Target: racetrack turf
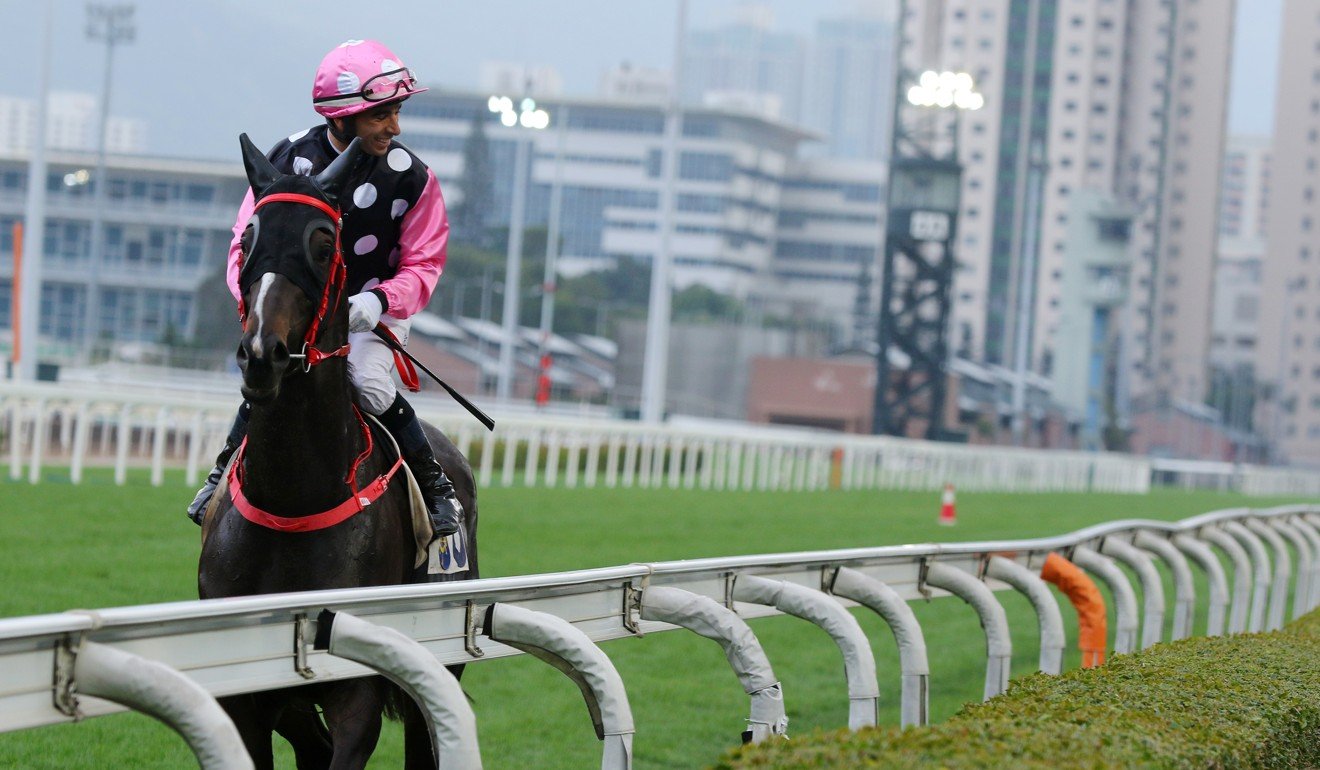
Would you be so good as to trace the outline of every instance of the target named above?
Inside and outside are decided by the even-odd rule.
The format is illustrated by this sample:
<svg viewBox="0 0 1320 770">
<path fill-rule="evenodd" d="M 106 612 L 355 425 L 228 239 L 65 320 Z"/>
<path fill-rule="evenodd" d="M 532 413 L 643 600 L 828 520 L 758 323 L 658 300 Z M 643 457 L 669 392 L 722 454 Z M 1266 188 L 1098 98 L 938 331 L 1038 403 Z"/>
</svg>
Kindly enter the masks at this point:
<svg viewBox="0 0 1320 770">
<path fill-rule="evenodd" d="M 482 490 L 480 539 L 483 574 L 492 577 L 684 558 L 941 541 L 963 541 L 1055 535 L 1118 518 L 1176 519 L 1220 508 L 1296 501 L 1159 490 L 1147 496 L 1054 494 L 959 494 L 957 527 L 938 527 L 939 493 L 885 492 L 742 493 L 683 490 L 528 489 L 519 487 Z M 127 487 L 112 486 L 105 473 L 93 472 L 87 484 L 72 486 L 54 470 L 41 485 L 0 481 L 0 617 L 194 598 L 198 531 L 181 513 L 193 493 L 174 475 L 159 489 L 135 475 Z M 622 675 L 636 721 L 635 768 L 690 768 L 706 766 L 739 740 L 748 703 L 717 644 L 679 631 L 609 642 L 603 646 Z M 578 768 L 599 766 L 599 746 L 576 686 L 552 668 L 525 656 L 469 666 L 462 683 L 474 702 L 485 768 Z M 172 768 L 194 766 L 180 738 L 145 716 L 126 714 L 76 724 L 0 735 L 0 768 Z M 798 619 L 780 617 L 751 621 L 784 687 L 791 734 L 847 724 L 847 698 L 839 652 L 825 634 Z M 931 714 L 941 721 L 981 694 L 984 678 L 984 637 L 974 612 L 954 598 L 913 604 L 931 653 Z M 883 723 L 897 723 L 899 676 L 892 634 L 872 612 L 855 612 L 873 643 L 880 675 Z M 1021 595 L 1000 593 L 1014 633 L 1013 676 L 1033 671 L 1037 656 L 1035 614 Z M 401 730 L 388 724 L 371 767 L 401 767 Z M 1070 641 L 1064 666 L 1077 666 L 1075 615 L 1064 612 Z M 279 767 L 293 768 L 291 755 L 277 739 Z"/>
</svg>

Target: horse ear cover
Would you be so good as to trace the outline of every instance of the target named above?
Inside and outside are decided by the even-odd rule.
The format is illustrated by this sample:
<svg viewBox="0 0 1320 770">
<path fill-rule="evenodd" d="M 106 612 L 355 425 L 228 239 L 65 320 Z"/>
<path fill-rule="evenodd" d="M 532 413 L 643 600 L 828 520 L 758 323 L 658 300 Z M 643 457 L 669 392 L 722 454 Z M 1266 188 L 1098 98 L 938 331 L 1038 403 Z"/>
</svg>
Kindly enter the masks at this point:
<svg viewBox="0 0 1320 770">
<path fill-rule="evenodd" d="M 261 193 L 282 176 L 266 156 L 252 143 L 247 134 L 243 133 L 239 138 L 245 169 L 254 197 L 259 197 Z"/>
<path fill-rule="evenodd" d="M 313 179 L 332 205 L 337 205 L 346 184 L 352 179 L 358 176 L 363 167 L 371 160 L 371 156 L 362 149 L 360 138 L 354 138 L 343 152 L 330 164 Z"/>
</svg>

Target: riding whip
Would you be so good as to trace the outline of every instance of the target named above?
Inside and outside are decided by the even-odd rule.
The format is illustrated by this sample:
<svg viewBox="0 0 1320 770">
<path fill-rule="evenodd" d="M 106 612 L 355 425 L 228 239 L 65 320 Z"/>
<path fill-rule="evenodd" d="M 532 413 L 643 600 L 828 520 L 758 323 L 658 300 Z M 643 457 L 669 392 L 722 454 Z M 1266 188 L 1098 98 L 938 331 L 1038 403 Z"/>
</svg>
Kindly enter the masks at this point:
<svg viewBox="0 0 1320 770">
<path fill-rule="evenodd" d="M 432 378 L 443 388 L 462 406 L 485 426 L 492 432 L 495 426 L 494 420 L 452 387 L 441 379 L 411 354 L 406 351 L 396 337 L 382 324 L 378 324 L 371 331 L 396 353 L 401 355 Z"/>
</svg>

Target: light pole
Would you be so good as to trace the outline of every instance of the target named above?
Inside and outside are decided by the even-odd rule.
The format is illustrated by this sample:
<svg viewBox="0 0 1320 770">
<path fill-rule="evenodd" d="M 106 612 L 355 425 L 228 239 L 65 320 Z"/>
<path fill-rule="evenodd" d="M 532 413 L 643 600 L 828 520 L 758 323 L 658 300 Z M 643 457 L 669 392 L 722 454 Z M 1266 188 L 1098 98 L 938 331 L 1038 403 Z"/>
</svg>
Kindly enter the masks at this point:
<svg viewBox="0 0 1320 770">
<path fill-rule="evenodd" d="M 649 423 L 660 423 L 664 418 L 670 324 L 671 320 L 672 246 L 678 165 L 679 138 L 682 121 L 681 96 L 684 42 L 687 12 L 687 0 L 679 0 L 674 45 L 673 81 L 666 116 L 662 173 L 660 239 L 659 248 L 653 259 L 648 307 L 640 412 L 641 421 Z"/>
<path fill-rule="evenodd" d="M 557 259 L 559 252 L 560 215 L 562 206 L 562 176 L 566 129 L 569 107 L 562 106 L 558 118 L 557 143 L 554 172 L 549 205 L 547 238 L 543 278 L 540 327 L 539 374 L 535 398 L 538 407 L 543 407 L 548 403 L 551 389 L 550 374 L 552 355 L 550 350 L 557 285 Z"/>
<path fill-rule="evenodd" d="M 957 158 L 957 114 L 963 110 L 978 110 L 985 104 L 983 96 L 975 92 L 972 77 L 965 73 L 925 71 L 906 91 L 906 101 L 896 104 L 887 183 L 887 201 L 880 309 L 878 315 L 876 377 L 872 431 L 876 434 L 907 435 L 910 419 L 924 419 L 927 439 L 942 440 L 948 354 L 947 327 L 950 308 L 950 292 L 955 262 L 953 252 L 962 170 Z M 890 357 L 890 349 L 908 361 L 905 370 L 895 372 Z M 941 120 L 940 113 L 956 107 L 950 119 Z M 904 113 L 914 108 L 922 110 L 905 121 Z M 923 118 L 929 119 L 926 131 L 919 130 Z M 942 122 L 952 130 L 944 138 Z"/>
<path fill-rule="evenodd" d="M 85 347 L 91 349 L 99 338 L 100 278 L 104 256 L 103 238 L 105 197 L 108 185 L 106 170 L 106 150 L 112 78 L 113 53 L 116 45 L 133 42 L 135 35 L 133 20 L 135 8 L 132 4 L 109 4 L 89 3 L 86 7 L 87 15 L 86 36 L 90 41 L 105 43 L 105 53 L 97 141 L 97 157 L 93 191 L 93 216 L 90 237 L 90 259 L 86 305 L 87 321 L 85 325 Z"/>
<path fill-rule="evenodd" d="M 1284 416 L 1286 405 L 1285 393 L 1287 378 L 1286 363 L 1288 359 L 1287 351 L 1291 344 L 1291 322 L 1295 312 L 1294 293 L 1300 291 L 1302 284 L 1300 279 L 1288 280 L 1285 286 L 1285 295 L 1283 299 L 1283 314 L 1277 366 L 1277 376 L 1274 395 L 1271 452 L 1271 463 L 1277 465 L 1286 461 L 1286 454 L 1283 449 L 1284 433 Z"/>
<path fill-rule="evenodd" d="M 517 139 L 514 168 L 514 179 L 506 260 L 503 325 L 497 384 L 497 400 L 507 401 L 511 398 L 515 367 L 515 352 L 518 345 L 521 257 L 528 169 L 533 138 Z M 510 128 L 517 126 L 538 130 L 546 128 L 550 123 L 549 115 L 545 110 L 537 108 L 534 100 L 530 98 L 521 99 L 515 112 L 513 99 L 503 96 L 490 96 L 487 109 L 500 115 L 501 124 Z"/>
<path fill-rule="evenodd" d="M 44 238 L 46 186 L 46 129 L 53 14 L 51 7 L 47 4 L 44 18 L 42 51 L 39 65 L 35 128 L 29 160 L 25 221 L 23 231 L 21 284 L 11 288 L 19 303 L 19 328 L 13 330 L 15 351 L 13 378 L 19 381 L 32 381 L 36 379 L 37 366 Z M 17 259 L 14 279 L 18 279 Z"/>
<path fill-rule="evenodd" d="M 1023 446 L 1026 442 L 1026 380 L 1029 367 L 1030 326 L 1029 321 L 1032 316 L 1036 281 L 1037 236 L 1039 228 L 1041 194 L 1047 167 L 1043 143 L 1038 140 L 1031 143 L 1028 172 L 1025 231 L 1022 238 L 1021 273 L 1019 277 L 1017 318 L 1014 350 L 1015 358 L 1015 375 L 1013 397 L 1012 434 L 1015 446 Z"/>
</svg>

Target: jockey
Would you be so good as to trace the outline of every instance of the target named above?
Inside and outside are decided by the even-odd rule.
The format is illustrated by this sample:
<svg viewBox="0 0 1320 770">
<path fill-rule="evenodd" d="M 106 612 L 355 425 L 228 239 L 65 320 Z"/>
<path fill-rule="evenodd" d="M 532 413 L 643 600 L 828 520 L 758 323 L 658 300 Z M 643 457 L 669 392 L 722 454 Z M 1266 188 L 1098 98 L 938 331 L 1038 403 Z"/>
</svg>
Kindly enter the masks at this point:
<svg viewBox="0 0 1320 770">
<path fill-rule="evenodd" d="M 316 175 L 357 137 L 371 160 L 346 186 L 341 235 L 347 267 L 350 326 L 348 364 L 360 408 L 376 416 L 398 442 L 404 459 L 422 489 L 436 538 L 457 532 L 464 515 L 453 485 L 437 461 L 415 413 L 393 384 L 394 352 L 370 331 L 381 321 L 405 345 L 412 315 L 425 307 L 444 266 L 449 227 L 443 198 L 435 175 L 419 158 L 398 142 L 400 106 L 410 95 L 428 90 L 418 85 L 411 71 L 384 45 L 371 40 L 349 40 L 328 53 L 318 67 L 312 90 L 313 109 L 325 118 L 325 124 L 297 132 L 277 143 L 267 155 L 277 169 L 286 174 Z M 250 403 L 243 403 L 214 467 L 187 512 L 198 525 L 231 457 L 245 435 Z M 238 277 L 241 237 L 254 212 L 254 193 L 249 190 L 239 210 L 228 258 L 227 282 L 231 292 L 239 299 Z"/>
</svg>

